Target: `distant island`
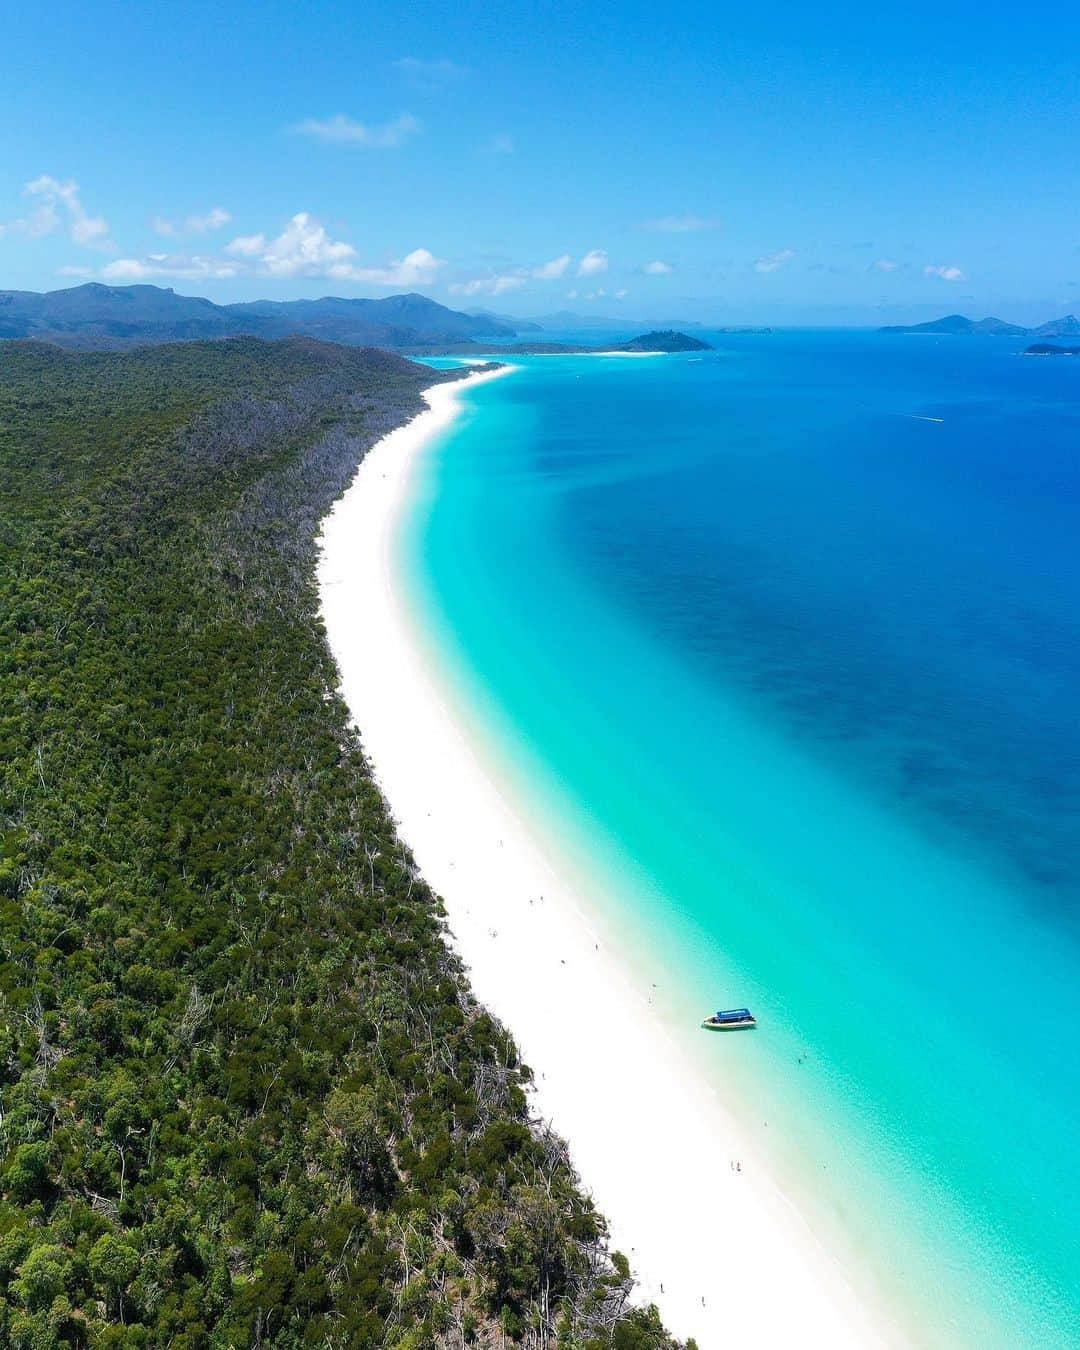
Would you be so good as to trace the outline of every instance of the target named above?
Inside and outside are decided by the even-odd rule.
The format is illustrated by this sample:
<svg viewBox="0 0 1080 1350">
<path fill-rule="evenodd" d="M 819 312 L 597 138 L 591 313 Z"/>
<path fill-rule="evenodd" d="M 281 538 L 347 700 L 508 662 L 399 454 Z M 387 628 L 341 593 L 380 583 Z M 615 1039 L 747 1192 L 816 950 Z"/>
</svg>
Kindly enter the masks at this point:
<svg viewBox="0 0 1080 1350">
<path fill-rule="evenodd" d="M 1036 356 L 1080 356 L 1080 346 L 1063 346 L 1052 344 L 1039 343 L 1026 348 L 1023 355 Z"/>
<path fill-rule="evenodd" d="M 1065 337 L 1080 336 L 1080 319 L 1070 314 L 1032 328 L 1011 324 L 992 316 L 977 320 L 958 314 L 951 314 L 936 320 L 912 325 L 893 325 L 882 327 L 878 331 L 883 333 L 945 335 L 980 335 L 1025 337 Z"/>
<path fill-rule="evenodd" d="M 627 352 L 662 352 L 669 353 L 712 350 L 710 344 L 686 334 L 672 330 L 652 331 L 623 343 L 612 349 Z"/>
</svg>

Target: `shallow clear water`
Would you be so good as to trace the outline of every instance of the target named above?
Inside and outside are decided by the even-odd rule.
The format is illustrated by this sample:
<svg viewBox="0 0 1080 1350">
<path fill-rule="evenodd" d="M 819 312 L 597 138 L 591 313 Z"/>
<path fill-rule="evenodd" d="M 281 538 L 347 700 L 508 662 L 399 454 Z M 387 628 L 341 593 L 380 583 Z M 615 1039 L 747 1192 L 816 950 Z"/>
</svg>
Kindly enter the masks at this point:
<svg viewBox="0 0 1080 1350">
<path fill-rule="evenodd" d="M 845 1251 L 873 1292 L 908 1319 L 920 1344 L 1057 1346 L 1075 1343 L 1078 1280 L 1077 1053 L 1080 1001 L 1080 719 L 1080 362 L 1021 359 L 1010 341 L 809 332 L 715 338 L 719 350 L 697 358 L 525 358 L 518 373 L 470 391 L 465 415 L 430 457 L 401 545 L 415 602 L 461 707 L 547 824 L 553 846 L 604 879 L 600 916 L 738 1113 L 828 1241 Z M 759 1013 L 760 1032 L 722 1045 L 696 1031 L 703 1010 L 746 1001 Z"/>
</svg>

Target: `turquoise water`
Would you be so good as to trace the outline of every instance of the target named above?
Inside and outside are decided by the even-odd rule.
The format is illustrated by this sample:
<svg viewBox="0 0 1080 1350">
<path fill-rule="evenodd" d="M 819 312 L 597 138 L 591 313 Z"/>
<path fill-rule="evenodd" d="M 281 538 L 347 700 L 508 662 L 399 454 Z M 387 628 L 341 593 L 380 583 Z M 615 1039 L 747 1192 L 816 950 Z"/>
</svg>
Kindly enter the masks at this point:
<svg viewBox="0 0 1080 1350">
<path fill-rule="evenodd" d="M 465 414 L 429 457 L 401 547 L 413 598 L 463 717 L 546 826 L 554 850 L 603 881 L 596 916 L 656 993 L 655 1000 L 819 1229 L 922 1345 L 1061 1346 L 1078 1343 L 1077 1013 L 1080 1002 L 1080 718 L 1080 365 L 1019 358 L 1010 342 L 820 332 L 715 338 L 720 350 L 700 358 L 527 358 L 512 376 L 470 390 Z M 746 1002 L 759 1014 L 759 1033 L 720 1045 L 696 1030 L 704 1009 Z"/>
</svg>

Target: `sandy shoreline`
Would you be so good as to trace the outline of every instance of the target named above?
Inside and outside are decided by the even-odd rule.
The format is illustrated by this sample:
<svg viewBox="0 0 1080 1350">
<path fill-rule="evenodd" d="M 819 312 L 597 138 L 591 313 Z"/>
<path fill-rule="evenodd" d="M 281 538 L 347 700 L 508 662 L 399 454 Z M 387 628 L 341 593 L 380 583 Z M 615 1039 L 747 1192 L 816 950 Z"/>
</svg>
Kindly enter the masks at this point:
<svg viewBox="0 0 1080 1350">
<path fill-rule="evenodd" d="M 671 1331 L 709 1347 L 870 1346 L 902 1343 L 859 1298 L 803 1219 L 772 1182 L 710 1084 L 695 1072 L 623 965 L 608 954 L 588 918 L 589 881 L 545 847 L 542 831 L 521 815 L 478 745 L 463 734 L 461 714 L 423 651 L 395 564 L 396 528 L 408 503 L 425 445 L 454 421 L 463 387 L 506 373 L 486 372 L 427 391 L 429 411 L 386 437 L 367 455 L 350 487 L 323 523 L 319 586 L 329 641 L 341 673 L 341 688 L 402 834 L 429 883 L 444 897 L 455 944 L 466 962 L 476 996 L 509 1026 L 537 1078 L 533 1108 L 567 1138 L 575 1164 L 610 1224 L 613 1244 L 628 1254 L 645 1298 L 655 1301 Z"/>
</svg>

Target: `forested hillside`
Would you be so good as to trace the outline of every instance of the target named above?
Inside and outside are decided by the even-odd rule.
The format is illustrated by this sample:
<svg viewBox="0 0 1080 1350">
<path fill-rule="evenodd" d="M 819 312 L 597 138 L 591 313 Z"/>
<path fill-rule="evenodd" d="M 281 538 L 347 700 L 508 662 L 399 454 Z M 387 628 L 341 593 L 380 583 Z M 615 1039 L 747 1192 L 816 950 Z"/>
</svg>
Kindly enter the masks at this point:
<svg viewBox="0 0 1080 1350">
<path fill-rule="evenodd" d="M 0 290 L 0 339 L 32 339 L 79 350 L 119 350 L 143 345 L 234 336 L 254 336 L 271 339 L 300 335 L 350 345 L 402 348 L 459 342 L 472 346 L 476 338 L 513 337 L 515 327 L 494 319 L 455 311 L 417 293 L 371 298 L 323 297 L 315 300 L 259 301 L 220 306 L 205 298 L 180 295 L 172 289 L 147 284 L 115 285 L 92 282 L 44 293 Z"/>
<path fill-rule="evenodd" d="M 134 1347 L 528 1345 L 655 1347 L 670 1345 L 653 1314 L 629 1310 L 625 1264 L 605 1257 L 602 1223 L 578 1189 L 560 1142 L 528 1122 L 524 1069 L 507 1034 L 475 1004 L 443 938 L 440 910 L 396 836 L 346 717 L 319 621 L 313 576 L 316 526 L 373 438 L 420 408 L 419 389 L 441 377 L 387 354 L 296 340 L 272 343 L 247 338 L 86 356 L 26 342 L 0 345 L 0 1041 L 0 1345 Z"/>
</svg>

